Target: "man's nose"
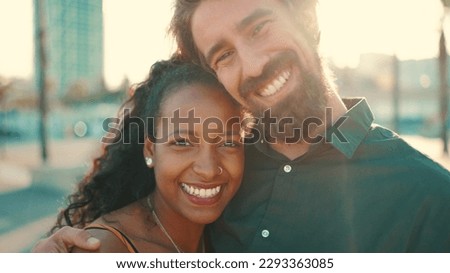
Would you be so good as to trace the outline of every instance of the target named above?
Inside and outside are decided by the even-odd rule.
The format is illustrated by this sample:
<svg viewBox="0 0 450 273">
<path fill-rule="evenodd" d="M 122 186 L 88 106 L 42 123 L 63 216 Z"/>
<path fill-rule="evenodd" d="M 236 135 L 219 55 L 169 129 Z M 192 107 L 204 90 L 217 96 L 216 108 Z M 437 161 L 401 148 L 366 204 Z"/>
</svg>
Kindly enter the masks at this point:
<svg viewBox="0 0 450 273">
<path fill-rule="evenodd" d="M 241 64 L 242 68 L 242 75 L 244 79 L 257 77 L 261 75 L 269 59 L 268 55 L 265 54 L 251 47 L 243 47 L 240 53 Z"/>
</svg>

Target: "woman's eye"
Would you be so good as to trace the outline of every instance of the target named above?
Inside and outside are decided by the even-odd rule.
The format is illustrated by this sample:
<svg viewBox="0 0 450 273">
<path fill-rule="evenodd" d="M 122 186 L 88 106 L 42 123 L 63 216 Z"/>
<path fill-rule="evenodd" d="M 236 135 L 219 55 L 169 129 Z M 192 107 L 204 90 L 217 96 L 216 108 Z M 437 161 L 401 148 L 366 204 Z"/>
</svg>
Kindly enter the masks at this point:
<svg viewBox="0 0 450 273">
<path fill-rule="evenodd" d="M 223 146 L 226 147 L 238 147 L 239 144 L 232 141 L 227 141 L 223 143 Z"/>
<path fill-rule="evenodd" d="M 177 146 L 191 146 L 191 144 L 185 139 L 181 139 L 183 140 L 175 140 L 174 144 Z"/>
</svg>

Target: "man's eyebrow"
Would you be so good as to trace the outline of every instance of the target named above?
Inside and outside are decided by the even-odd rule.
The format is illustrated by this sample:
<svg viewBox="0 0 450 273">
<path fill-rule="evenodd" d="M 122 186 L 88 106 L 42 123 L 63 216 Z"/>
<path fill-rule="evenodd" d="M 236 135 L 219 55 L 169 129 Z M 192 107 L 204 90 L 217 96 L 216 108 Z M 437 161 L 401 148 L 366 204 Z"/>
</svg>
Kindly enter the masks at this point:
<svg viewBox="0 0 450 273">
<path fill-rule="evenodd" d="M 240 21 L 237 25 L 238 32 L 239 31 L 241 31 L 250 25 L 255 21 L 261 18 L 269 15 L 273 13 L 273 11 L 268 9 L 259 8 L 255 10 L 249 15 Z"/>
<path fill-rule="evenodd" d="M 259 8 L 255 10 L 249 15 L 240 21 L 237 25 L 237 31 L 241 31 L 250 25 L 255 21 L 262 17 L 267 16 L 273 13 L 273 11 L 268 9 Z M 220 40 L 213 46 L 209 49 L 205 55 L 206 64 L 211 65 L 212 57 L 224 46 L 225 42 L 224 40 Z"/>
</svg>

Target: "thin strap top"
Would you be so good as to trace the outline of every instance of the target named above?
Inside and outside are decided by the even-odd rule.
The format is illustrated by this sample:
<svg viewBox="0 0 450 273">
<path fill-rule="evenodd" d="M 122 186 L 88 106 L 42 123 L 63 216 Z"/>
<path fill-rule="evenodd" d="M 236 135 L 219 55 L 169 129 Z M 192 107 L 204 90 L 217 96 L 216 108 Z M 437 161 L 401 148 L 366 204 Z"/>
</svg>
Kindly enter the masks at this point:
<svg viewBox="0 0 450 273">
<path fill-rule="evenodd" d="M 126 247 L 129 252 L 132 253 L 139 253 L 139 252 L 130 239 L 123 233 L 119 230 L 111 226 L 102 224 L 94 224 L 90 224 L 90 225 L 84 228 L 87 230 L 88 229 L 98 229 L 107 230 L 114 234 Z"/>
</svg>

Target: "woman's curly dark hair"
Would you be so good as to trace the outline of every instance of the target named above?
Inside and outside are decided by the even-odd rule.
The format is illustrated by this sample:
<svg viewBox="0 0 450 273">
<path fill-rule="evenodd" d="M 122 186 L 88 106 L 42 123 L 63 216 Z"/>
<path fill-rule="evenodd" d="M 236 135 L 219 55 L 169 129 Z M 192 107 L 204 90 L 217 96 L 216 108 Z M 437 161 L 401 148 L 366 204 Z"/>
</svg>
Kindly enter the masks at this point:
<svg viewBox="0 0 450 273">
<path fill-rule="evenodd" d="M 68 197 L 69 205 L 58 214 L 57 222 L 50 231 L 51 234 L 65 225 L 82 228 L 99 217 L 133 202 L 149 194 L 155 187 L 155 179 L 153 169 L 148 168 L 145 162 L 143 152 L 145 138 L 155 139 L 155 123 L 160 114 L 160 106 L 169 95 L 176 92 L 186 85 L 198 83 L 213 87 L 226 93 L 223 87 L 213 75 L 194 64 L 182 61 L 174 57 L 170 60 L 157 62 L 152 66 L 147 80 L 139 84 L 132 95 L 121 107 L 119 112 L 120 120 L 119 127 L 110 131 L 108 141 L 103 150 L 103 154 L 94 160 L 91 171 L 79 182 L 77 191 Z"/>
</svg>

